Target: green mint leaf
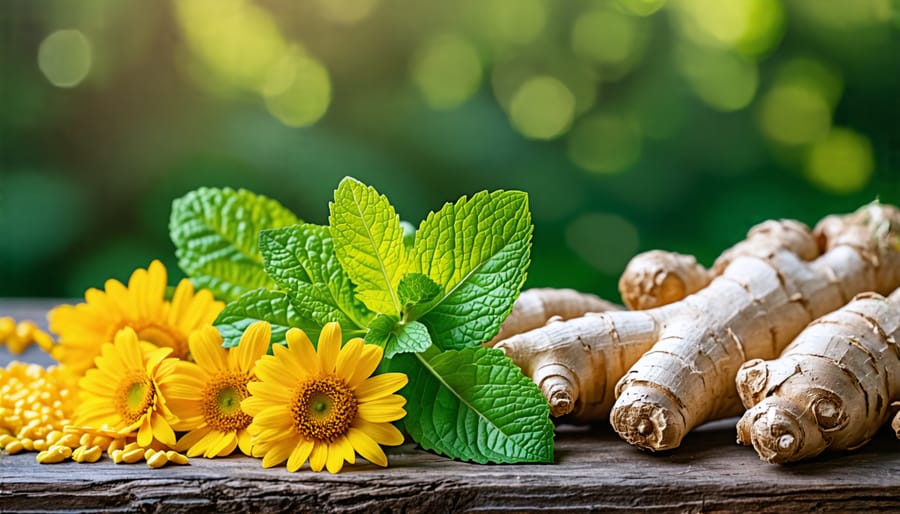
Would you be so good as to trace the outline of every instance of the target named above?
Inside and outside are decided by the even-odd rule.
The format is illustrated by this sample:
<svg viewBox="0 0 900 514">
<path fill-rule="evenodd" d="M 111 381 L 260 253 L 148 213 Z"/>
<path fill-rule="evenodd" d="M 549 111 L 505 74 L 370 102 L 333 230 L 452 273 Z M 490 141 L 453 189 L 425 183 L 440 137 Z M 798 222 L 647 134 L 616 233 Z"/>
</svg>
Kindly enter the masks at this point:
<svg viewBox="0 0 900 514">
<path fill-rule="evenodd" d="M 259 230 L 295 224 L 299 222 L 296 216 L 276 201 L 244 190 L 200 188 L 174 201 L 170 221 L 170 236 L 176 248 L 179 265 L 197 287 L 210 289 L 217 298 L 227 301 L 233 300 L 246 291 L 258 288 L 271 288 L 274 284 L 264 271 L 261 257 L 257 248 Z"/>
<path fill-rule="evenodd" d="M 367 326 L 373 315 L 355 296 L 352 283 L 335 256 L 333 241 L 328 227 L 306 224 L 261 231 L 259 245 L 264 260 L 265 270 L 279 288 L 285 291 L 295 308 L 306 317 L 315 321 L 321 326 L 330 321 L 337 321 L 348 334 L 355 328 L 360 329 Z"/>
<path fill-rule="evenodd" d="M 403 354 L 389 361 L 391 370 L 406 372 L 410 382 L 400 393 L 408 400 L 405 427 L 414 440 L 424 448 L 456 459 L 485 463 L 553 462 L 553 445 L 554 427 L 549 418 L 549 406 L 536 385 L 509 359 L 496 349 L 480 347 L 460 350 L 450 350 L 427 357 L 423 354 Z"/>
<path fill-rule="evenodd" d="M 257 289 L 243 294 L 237 299 L 226 305 L 214 323 L 224 340 L 223 346 L 228 347 L 237 346 L 241 336 L 248 326 L 255 321 L 261 320 L 269 322 L 272 327 L 272 342 L 284 341 L 286 331 L 290 328 L 294 327 L 302 329 L 312 341 L 317 341 L 320 330 L 320 326 L 314 322 L 300 315 L 290 302 L 286 294 L 282 292 L 263 289 Z"/>
<path fill-rule="evenodd" d="M 394 317 L 381 314 L 374 318 L 368 327 L 368 331 L 365 336 L 366 343 L 375 344 L 384 348 L 384 358 L 389 359 L 398 354 L 422 352 L 428 349 L 432 343 L 427 328 L 419 322 L 410 322 L 402 323 Z"/>
<path fill-rule="evenodd" d="M 418 230 L 412 258 L 412 268 L 424 274 L 443 287 L 444 292 L 430 303 L 412 308 L 408 319 L 417 319 L 428 327 L 435 343 L 440 349 L 459 349 L 480 344 L 496 335 L 502 322 L 510 312 L 525 280 L 529 262 L 532 227 L 527 195 L 517 191 L 478 192 L 470 199 L 462 198 L 454 204 L 447 204 L 438 212 L 429 214 Z"/>
<path fill-rule="evenodd" d="M 407 273 L 401 279 L 397 288 L 397 293 L 401 304 L 404 310 L 419 304 L 428 302 L 432 300 L 442 293 L 442 287 L 426 276 L 420 273 Z"/>
<path fill-rule="evenodd" d="M 348 177 L 342 180 L 335 192 L 334 202 L 330 203 L 330 214 L 329 221 L 337 258 L 356 286 L 356 292 L 360 300 L 371 310 L 375 312 L 399 316 L 402 307 L 396 293 L 396 288 L 405 270 L 406 251 L 403 242 L 403 231 L 397 214 L 386 198 L 374 189 Z"/>
</svg>

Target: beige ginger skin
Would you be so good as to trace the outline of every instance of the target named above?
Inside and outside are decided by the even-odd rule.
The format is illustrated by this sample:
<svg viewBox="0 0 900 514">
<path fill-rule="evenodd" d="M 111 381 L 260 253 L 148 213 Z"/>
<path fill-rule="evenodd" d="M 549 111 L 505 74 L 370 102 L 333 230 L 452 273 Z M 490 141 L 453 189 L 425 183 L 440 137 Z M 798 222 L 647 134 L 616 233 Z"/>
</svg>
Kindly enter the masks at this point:
<svg viewBox="0 0 900 514">
<path fill-rule="evenodd" d="M 677 447 L 688 430 L 708 420 L 740 414 L 741 405 L 733 381 L 740 365 L 751 358 L 774 358 L 810 321 L 847 303 L 855 294 L 870 290 L 886 293 L 900 285 L 900 252 L 890 242 L 897 236 L 892 227 L 900 226 L 900 214 L 895 207 L 872 205 L 846 216 L 831 216 L 821 221 L 813 234 L 790 227 L 791 238 L 754 236 L 759 226 L 733 254 L 719 277 L 702 290 L 679 301 L 648 310 L 599 313 L 553 323 L 497 343 L 539 386 L 549 401 L 553 416 L 569 414 L 574 422 L 597 422 L 609 416 L 614 427 L 627 442 L 650 450 L 663 450 Z M 814 241 L 818 258 L 807 251 L 796 252 L 810 245 Z"/>
<path fill-rule="evenodd" d="M 811 458 L 825 451 L 851 450 L 866 444 L 891 416 L 890 403 L 900 399 L 900 288 L 887 299 L 874 293 L 864 293 L 842 308 L 820 318 L 807 327 L 784 351 L 777 359 L 766 361 L 758 359 L 749 361 L 739 370 L 736 381 L 738 391 L 747 410 L 737 425 L 739 443 L 753 446 L 762 460 L 772 463 L 784 463 Z"/>
<path fill-rule="evenodd" d="M 820 253 L 820 249 L 805 225 L 793 220 L 768 220 L 751 229 L 746 239 L 723 253 L 709 270 L 700 265 L 693 256 L 658 250 L 641 253 L 631 259 L 619 281 L 619 291 L 625 305 L 631 310 L 645 310 L 675 302 L 706 287 L 717 276 L 721 275 L 734 259 L 743 255 L 759 255 L 779 249 L 791 250 L 804 260 L 814 260 Z"/>
<path fill-rule="evenodd" d="M 542 326 L 551 320 L 566 320 L 582 316 L 589 312 L 599 312 L 621 310 L 622 307 L 591 294 L 583 293 L 570 289 L 542 288 L 532 288 L 522 292 L 514 303 L 512 311 L 502 324 L 497 335 L 485 345 L 493 346 L 501 340 Z"/>
</svg>

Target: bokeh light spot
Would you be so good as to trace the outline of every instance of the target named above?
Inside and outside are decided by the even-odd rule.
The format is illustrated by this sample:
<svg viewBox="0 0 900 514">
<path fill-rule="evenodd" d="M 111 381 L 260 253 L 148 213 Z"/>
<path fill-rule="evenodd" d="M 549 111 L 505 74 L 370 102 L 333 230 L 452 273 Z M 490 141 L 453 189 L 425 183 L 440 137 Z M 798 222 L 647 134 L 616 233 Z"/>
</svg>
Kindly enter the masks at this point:
<svg viewBox="0 0 900 514">
<path fill-rule="evenodd" d="M 512 124 L 520 133 L 529 138 L 538 139 L 552 139 L 566 132 L 571 125 L 575 111 L 575 97 L 567 86 L 554 77 L 544 75 L 531 77 L 522 84 L 513 96 L 510 103 L 509 114 Z"/>
<path fill-rule="evenodd" d="M 639 16 L 648 16 L 656 12 L 666 4 L 667 0 L 619 0 L 616 2 L 630 13 Z"/>
<path fill-rule="evenodd" d="M 635 125 L 622 118 L 609 115 L 594 115 L 579 122 L 568 137 L 568 156 L 575 164 L 586 170 L 601 174 L 614 174 L 626 170 L 639 159 L 641 151 L 641 136 Z"/>
<path fill-rule="evenodd" d="M 360 22 L 370 15 L 378 4 L 378 0 L 316 0 L 318 11 L 321 16 L 329 21 L 341 24 L 351 25 Z"/>
<path fill-rule="evenodd" d="M 570 223 L 565 230 L 565 236 L 568 246 L 582 259 L 596 269 L 606 274 L 619 275 L 631 257 L 639 249 L 639 234 L 635 225 L 621 216 L 609 213 L 588 213 L 580 216 Z"/>
<path fill-rule="evenodd" d="M 287 126 L 298 127 L 310 125 L 316 122 L 327 112 L 331 99 L 331 81 L 327 70 L 318 60 L 294 50 L 281 60 L 263 89 L 266 106 L 271 114 Z"/>
<path fill-rule="evenodd" d="M 716 110 L 727 112 L 743 109 L 753 100 L 758 86 L 758 73 L 756 65 L 732 53 L 696 47 L 681 47 L 677 53 L 678 65 L 682 73 L 688 81 L 696 95 L 705 103 Z"/>
<path fill-rule="evenodd" d="M 522 45 L 533 41 L 543 30 L 546 24 L 547 10 L 543 0 L 471 0 L 469 4 L 469 15 L 476 20 L 485 36 L 501 47 L 506 47 L 510 45 Z"/>
<path fill-rule="evenodd" d="M 49 82 L 57 87 L 66 88 L 75 87 L 85 79 L 90 71 L 92 63 L 92 53 L 90 44 L 86 36 L 80 30 L 67 30 L 54 31 L 41 42 L 38 53 L 38 66 Z"/>
<path fill-rule="evenodd" d="M 571 38 L 572 48 L 576 53 L 584 58 L 604 64 L 621 64 L 630 58 L 638 47 L 638 26 L 634 18 L 611 11 L 602 10 L 588 12 L 578 17 L 572 29 Z"/>
<path fill-rule="evenodd" d="M 477 49 L 465 39 L 457 35 L 446 34 L 435 37 L 426 43 L 413 61 L 411 73 L 413 81 L 430 107 L 439 110 L 455 108 L 470 99 L 479 88 L 482 76 L 482 63 Z"/>
<path fill-rule="evenodd" d="M 842 94 L 843 86 L 843 81 L 839 71 L 818 59 L 803 57 L 795 57 L 785 62 L 776 70 L 775 83 L 796 86 L 817 91 L 822 95 L 832 109 L 836 106 Z"/>
<path fill-rule="evenodd" d="M 272 14 L 265 9 L 245 0 L 182 0 L 174 3 L 179 21 L 192 51 L 206 67 L 219 80 L 234 86 L 255 91 L 259 90 L 262 81 L 266 79 L 268 70 L 286 53 L 288 46 Z"/>
<path fill-rule="evenodd" d="M 774 141 L 787 145 L 797 145 L 809 143 L 820 139 L 828 132 L 831 122 L 831 112 L 827 101 L 819 91 L 793 85 L 781 86 L 776 85 L 762 100 L 758 118 L 761 128 L 765 135 Z"/>
<path fill-rule="evenodd" d="M 851 193 L 861 190 L 868 182 L 873 172 L 874 158 L 871 144 L 867 137 L 849 129 L 835 127 L 824 139 L 813 144 L 806 159 L 806 175 L 811 182 L 822 189 L 836 193 Z"/>
<path fill-rule="evenodd" d="M 700 45 L 731 49 L 746 57 L 756 57 L 766 54 L 777 46 L 784 32 L 785 22 L 785 13 L 781 0 L 730 0 L 726 2 L 718 0 L 678 0 L 675 4 L 677 8 L 679 27 L 684 35 Z"/>
</svg>

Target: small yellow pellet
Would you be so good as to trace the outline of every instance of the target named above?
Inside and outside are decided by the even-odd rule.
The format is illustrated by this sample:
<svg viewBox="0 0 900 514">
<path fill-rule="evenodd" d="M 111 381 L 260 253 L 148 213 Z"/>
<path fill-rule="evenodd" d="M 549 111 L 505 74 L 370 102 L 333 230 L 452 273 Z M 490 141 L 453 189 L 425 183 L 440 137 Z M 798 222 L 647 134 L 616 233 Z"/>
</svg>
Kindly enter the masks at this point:
<svg viewBox="0 0 900 514">
<path fill-rule="evenodd" d="M 122 460 L 122 456 L 124 453 L 124 451 L 120 449 L 115 449 L 117 450 L 112 450 L 109 454 L 110 457 L 115 464 L 119 464 L 123 462 Z"/>
<path fill-rule="evenodd" d="M 24 449 L 24 445 L 17 439 L 8 442 L 4 447 L 5 451 L 10 455 L 19 453 Z"/>
<path fill-rule="evenodd" d="M 165 452 L 161 451 L 153 454 L 147 461 L 147 465 L 151 468 L 159 468 L 163 466 L 168 463 L 168 458 Z"/>
<path fill-rule="evenodd" d="M 20 441 L 23 446 L 24 450 L 29 451 L 34 451 L 34 443 L 32 439 L 28 437 L 24 437 L 20 439 Z"/>
<path fill-rule="evenodd" d="M 48 433 L 46 437 L 46 441 L 51 444 L 57 443 L 62 436 L 63 436 L 63 432 L 57 430 L 53 430 Z"/>
<path fill-rule="evenodd" d="M 42 451 L 48 449 L 50 445 L 46 440 L 42 439 L 38 439 L 33 441 L 33 449 L 37 451 Z"/>
<path fill-rule="evenodd" d="M 5 340 L 11 336 L 16 329 L 16 324 L 13 318 L 7 316 L 3 317 L 0 317 L 0 341 Z"/>
<path fill-rule="evenodd" d="M 140 447 L 130 450 L 125 450 L 122 456 L 122 461 L 126 463 L 131 464 L 138 462 L 144 459 L 144 450 Z"/>
<path fill-rule="evenodd" d="M 110 442 L 107 448 L 107 452 L 111 452 L 115 450 L 122 450 L 125 445 L 125 439 L 115 439 Z"/>
<path fill-rule="evenodd" d="M 73 460 L 80 463 L 93 463 L 99 460 L 102 455 L 102 448 L 96 445 L 91 447 L 81 446 L 73 452 Z"/>
<path fill-rule="evenodd" d="M 5 447 L 7 443 L 16 439 L 16 438 L 8 434 L 2 434 L 4 435 L 0 435 L 0 447 Z"/>
<path fill-rule="evenodd" d="M 133 442 L 126 444 L 123 449 L 127 452 L 138 448 L 141 448 L 138 444 L 137 442 Z"/>
<path fill-rule="evenodd" d="M 107 448 L 112 440 L 110 437 L 101 435 L 96 435 L 91 442 L 91 446 L 98 446 L 102 448 Z"/>
<path fill-rule="evenodd" d="M 64 458 L 69 458 L 72 454 L 73 449 L 67 446 L 57 445 L 51 445 L 47 451 L 59 454 L 64 456 Z"/>
<path fill-rule="evenodd" d="M 89 433 L 85 432 L 87 433 L 83 433 L 79 439 L 79 445 L 81 446 L 85 446 L 91 443 L 93 439 L 93 434 Z"/>
<path fill-rule="evenodd" d="M 56 443 L 57 445 L 66 446 L 72 448 L 79 446 L 79 436 L 73 433 L 69 433 L 62 436 Z"/>
<path fill-rule="evenodd" d="M 180 453 L 173 450 L 170 450 L 166 452 L 165 451 L 168 461 L 174 464 L 183 465 L 188 464 L 188 457 L 185 455 Z"/>
<path fill-rule="evenodd" d="M 148 448 L 144 450 L 144 460 L 148 460 L 157 452 L 151 448 L 150 448 Z"/>
</svg>

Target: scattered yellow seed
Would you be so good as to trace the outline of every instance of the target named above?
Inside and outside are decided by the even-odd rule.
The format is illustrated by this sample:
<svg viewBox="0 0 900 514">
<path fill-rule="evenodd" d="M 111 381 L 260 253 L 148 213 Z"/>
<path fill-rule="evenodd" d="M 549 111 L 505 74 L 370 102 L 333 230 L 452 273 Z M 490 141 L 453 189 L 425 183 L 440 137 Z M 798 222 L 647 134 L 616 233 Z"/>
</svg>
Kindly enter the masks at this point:
<svg viewBox="0 0 900 514">
<path fill-rule="evenodd" d="M 4 435 L 0 435 L 0 447 L 5 447 L 7 443 L 16 439 L 12 436 L 8 434 L 2 434 Z"/>
<path fill-rule="evenodd" d="M 50 445 L 43 439 L 38 439 L 33 441 L 33 449 L 36 451 L 42 451 L 48 449 Z"/>
<path fill-rule="evenodd" d="M 130 443 L 129 443 L 124 446 L 124 450 L 127 452 L 136 449 L 140 448 L 143 452 L 143 448 L 140 447 L 137 442 L 132 442 Z"/>
<path fill-rule="evenodd" d="M 24 450 L 24 445 L 18 439 L 14 439 L 6 444 L 4 447 L 5 451 L 11 455 L 16 454 Z"/>
<path fill-rule="evenodd" d="M 165 451 L 168 461 L 174 464 L 183 465 L 188 464 L 188 457 L 185 455 L 180 453 L 173 450 L 170 450 L 166 452 Z"/>
<path fill-rule="evenodd" d="M 147 461 L 147 465 L 151 468 L 159 468 L 163 466 L 168 463 L 168 458 L 166 452 L 161 451 L 153 454 L 151 456 Z"/>
<path fill-rule="evenodd" d="M 113 439 L 107 447 L 107 452 L 111 452 L 117 450 L 122 450 L 125 445 L 125 439 Z"/>
<path fill-rule="evenodd" d="M 144 450 L 139 447 L 131 450 L 125 450 L 122 456 L 122 461 L 126 463 L 131 464 L 144 460 Z"/>
<path fill-rule="evenodd" d="M 122 457 L 124 453 L 124 451 L 120 449 L 117 449 L 110 452 L 109 455 L 115 464 L 119 464 L 123 462 Z"/>
<path fill-rule="evenodd" d="M 84 451 L 84 458 L 85 462 L 93 463 L 98 461 L 102 456 L 103 451 L 101 446 L 93 446 Z"/>
<path fill-rule="evenodd" d="M 21 444 L 22 443 L 24 450 L 29 451 L 34 451 L 35 449 L 33 440 L 27 437 L 25 437 L 20 439 Z"/>
<path fill-rule="evenodd" d="M 79 436 L 77 434 L 69 433 L 64 435 L 58 440 L 56 444 L 73 448 L 79 446 L 80 440 Z"/>
<path fill-rule="evenodd" d="M 67 458 L 71 457 L 73 451 L 71 447 L 59 445 L 52 445 L 46 450 L 52 453 L 56 453 L 65 457 L 63 458 Z"/>
<path fill-rule="evenodd" d="M 148 460 L 157 452 L 151 448 L 148 448 L 144 450 L 144 460 Z"/>
<path fill-rule="evenodd" d="M 83 433 L 79 439 L 79 444 L 80 446 L 84 446 L 90 444 L 93 440 L 93 434 L 89 433 L 85 432 L 87 433 Z"/>
</svg>

